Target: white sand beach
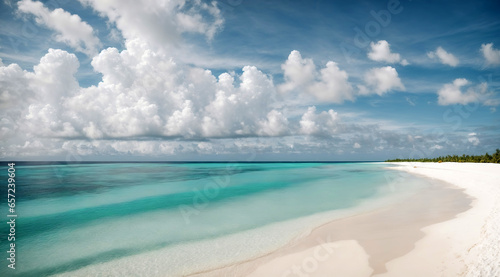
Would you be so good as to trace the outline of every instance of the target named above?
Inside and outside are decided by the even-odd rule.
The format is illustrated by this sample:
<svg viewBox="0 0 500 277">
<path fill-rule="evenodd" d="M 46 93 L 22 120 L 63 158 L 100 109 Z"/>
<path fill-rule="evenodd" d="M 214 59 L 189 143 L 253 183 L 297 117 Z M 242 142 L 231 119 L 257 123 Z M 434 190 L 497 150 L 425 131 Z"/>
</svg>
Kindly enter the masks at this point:
<svg viewBox="0 0 500 277">
<path fill-rule="evenodd" d="M 193 276 L 375 276 L 500 276 L 500 251 L 498 243 L 500 236 L 500 164 L 445 163 L 397 163 L 395 169 L 443 181 L 453 185 L 456 189 L 433 188 L 423 194 L 417 195 L 395 206 L 365 214 L 335 221 L 315 229 L 311 234 L 288 246 L 264 257 L 212 271 L 198 274 Z M 469 196 L 469 201 L 465 206 L 463 192 Z"/>
<path fill-rule="evenodd" d="M 471 209 L 459 215 L 455 219 L 429 226 L 422 230 L 427 234 L 424 238 L 416 243 L 415 249 L 406 255 L 387 263 L 388 273 L 379 276 L 500 276 L 500 201 L 500 164 L 448 163 L 398 163 L 398 169 L 445 181 L 464 189 L 464 192 L 474 198 Z"/>
</svg>

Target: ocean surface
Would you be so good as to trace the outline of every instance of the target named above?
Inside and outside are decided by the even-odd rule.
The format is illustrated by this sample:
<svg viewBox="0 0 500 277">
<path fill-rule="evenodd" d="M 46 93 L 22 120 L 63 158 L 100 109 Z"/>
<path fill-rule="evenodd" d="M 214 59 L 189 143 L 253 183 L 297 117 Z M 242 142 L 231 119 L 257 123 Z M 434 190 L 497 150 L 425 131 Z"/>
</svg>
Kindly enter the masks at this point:
<svg viewBox="0 0 500 277">
<path fill-rule="evenodd" d="M 133 268 L 145 276 L 152 276 L 160 272 L 169 276 L 178 276 L 243 259 L 270 251 L 311 230 L 314 226 L 367 207 L 383 205 L 412 191 L 429 185 L 425 179 L 419 179 L 398 171 L 385 169 L 388 165 L 381 163 L 87 163 L 83 164 L 16 164 L 16 270 L 8 269 L 8 225 L 4 223 L 0 230 L 0 249 L 2 253 L 0 276 L 47 276 L 60 274 L 64 276 L 108 275 L 123 276 L 124 271 L 133 274 Z M 8 210 L 6 198 L 7 167 L 3 166 L 5 174 L 2 180 L 1 210 L 6 223 Z"/>
</svg>

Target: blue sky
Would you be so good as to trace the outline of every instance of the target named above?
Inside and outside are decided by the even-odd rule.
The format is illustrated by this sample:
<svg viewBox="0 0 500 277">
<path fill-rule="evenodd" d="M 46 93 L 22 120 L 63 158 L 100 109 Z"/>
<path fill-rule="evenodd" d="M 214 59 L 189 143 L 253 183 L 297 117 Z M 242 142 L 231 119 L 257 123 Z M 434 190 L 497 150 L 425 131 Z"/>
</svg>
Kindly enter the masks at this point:
<svg viewBox="0 0 500 277">
<path fill-rule="evenodd" d="M 4 159 L 147 160 L 379 160 L 395 157 L 427 157 L 450 154 L 479 154 L 500 148 L 500 69 L 500 4 L 496 1 L 260 1 L 236 0 L 204 1 L 162 0 L 101 2 L 92 0 L 4 1 L 0 5 L 0 103 L 2 110 L 0 158 Z"/>
</svg>

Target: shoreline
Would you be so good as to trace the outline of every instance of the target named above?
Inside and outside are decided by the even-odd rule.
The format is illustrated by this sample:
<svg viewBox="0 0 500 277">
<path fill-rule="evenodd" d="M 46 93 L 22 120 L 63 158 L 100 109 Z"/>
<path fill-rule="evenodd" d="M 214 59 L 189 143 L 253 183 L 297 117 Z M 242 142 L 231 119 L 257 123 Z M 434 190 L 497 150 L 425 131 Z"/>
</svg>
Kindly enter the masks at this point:
<svg viewBox="0 0 500 277">
<path fill-rule="evenodd" d="M 454 219 L 459 214 L 465 212 L 471 208 L 472 199 L 461 189 L 448 183 L 434 180 L 431 188 L 425 188 L 401 202 L 396 203 L 386 207 L 344 218 L 338 219 L 317 227 L 307 236 L 291 242 L 285 246 L 269 254 L 253 259 L 217 269 L 201 272 L 187 276 L 205 277 L 210 276 L 278 276 L 335 276 L 393 276 L 394 266 L 386 268 L 390 262 L 408 254 L 414 250 L 416 243 L 425 237 L 426 233 L 422 231 L 425 227 Z M 422 200 L 426 200 L 427 210 L 422 207 Z"/>
<path fill-rule="evenodd" d="M 391 163 L 398 166 L 394 169 L 405 171 L 410 173 L 448 182 L 464 190 L 464 192 L 475 199 L 472 204 L 472 208 L 452 220 L 429 226 L 422 229 L 426 235 L 422 240 L 418 241 L 413 251 L 404 256 L 387 263 L 388 273 L 380 276 L 400 276 L 406 272 L 405 276 L 500 276 L 500 247 L 498 243 L 500 236 L 500 191 L 500 164 L 454 163 Z"/>
</svg>

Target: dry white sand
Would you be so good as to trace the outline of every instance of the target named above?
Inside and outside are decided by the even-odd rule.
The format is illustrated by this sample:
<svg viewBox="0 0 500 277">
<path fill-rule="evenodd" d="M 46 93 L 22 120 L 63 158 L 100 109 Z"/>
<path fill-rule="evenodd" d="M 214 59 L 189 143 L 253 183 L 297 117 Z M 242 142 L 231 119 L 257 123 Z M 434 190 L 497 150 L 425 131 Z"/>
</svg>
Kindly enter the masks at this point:
<svg viewBox="0 0 500 277">
<path fill-rule="evenodd" d="M 270 255 L 214 271 L 199 273 L 194 276 L 250 276 L 254 277 L 267 276 L 347 276 L 356 277 L 375 276 L 379 277 L 406 276 L 500 276 L 500 164 L 444 163 L 397 163 L 395 169 L 447 182 L 461 189 L 473 199 L 471 208 L 460 210 L 463 205 L 463 196 L 459 197 L 456 190 L 429 190 L 426 195 L 418 195 L 396 208 L 382 209 L 371 213 L 335 221 L 318 228 L 307 237 L 287 248 L 281 249 Z M 344 230 L 350 230 L 348 234 L 339 234 L 339 226 Z M 388 225 L 400 214 L 396 224 Z"/>
<path fill-rule="evenodd" d="M 409 253 L 386 264 L 389 273 L 379 276 L 500 276 L 500 164 L 454 163 L 398 163 L 398 169 L 432 178 L 442 180 L 464 189 L 465 193 L 475 198 L 471 209 L 452 220 L 429 226 L 422 230 L 427 234 L 424 238 L 417 242 L 414 250 Z"/>
</svg>

